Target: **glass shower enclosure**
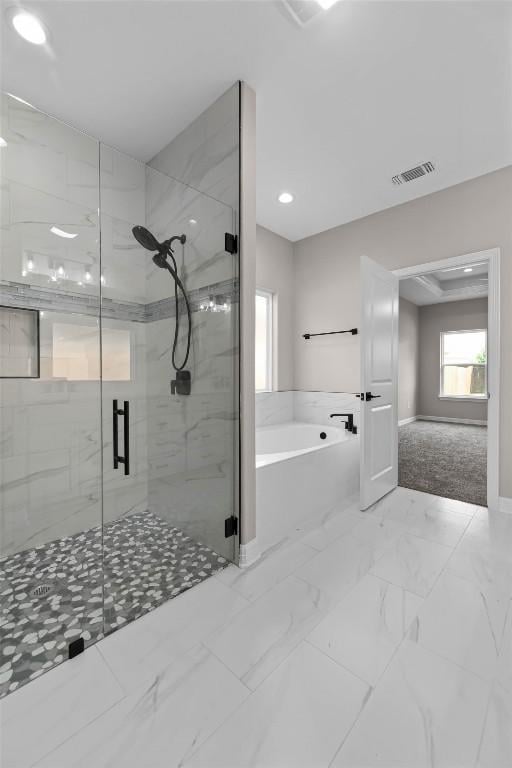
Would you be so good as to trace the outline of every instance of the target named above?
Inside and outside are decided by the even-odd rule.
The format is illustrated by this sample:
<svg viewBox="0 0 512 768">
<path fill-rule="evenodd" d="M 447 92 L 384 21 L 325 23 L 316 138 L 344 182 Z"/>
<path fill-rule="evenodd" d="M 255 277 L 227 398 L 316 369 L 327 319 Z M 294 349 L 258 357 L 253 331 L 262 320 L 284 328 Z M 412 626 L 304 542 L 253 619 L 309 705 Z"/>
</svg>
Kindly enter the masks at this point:
<svg viewBox="0 0 512 768">
<path fill-rule="evenodd" d="M 119 628 L 188 589 L 237 558 L 239 419 L 238 364 L 238 256 L 229 245 L 237 227 L 236 211 L 231 206 L 99 142 L 7 94 L 2 97 L 0 167 L 1 179 L 0 334 L 0 616 L 3 654 L 0 663 L 0 695 L 7 694 Z M 181 330 L 174 354 L 178 363 L 184 359 L 187 342 L 187 316 L 183 297 L 176 302 L 173 276 L 153 263 L 153 255 L 132 236 L 134 226 L 146 226 L 161 243 L 175 235 L 186 236 L 173 244 L 173 256 L 191 308 L 190 394 L 172 393 L 176 373 L 171 363 L 176 316 Z"/>
</svg>

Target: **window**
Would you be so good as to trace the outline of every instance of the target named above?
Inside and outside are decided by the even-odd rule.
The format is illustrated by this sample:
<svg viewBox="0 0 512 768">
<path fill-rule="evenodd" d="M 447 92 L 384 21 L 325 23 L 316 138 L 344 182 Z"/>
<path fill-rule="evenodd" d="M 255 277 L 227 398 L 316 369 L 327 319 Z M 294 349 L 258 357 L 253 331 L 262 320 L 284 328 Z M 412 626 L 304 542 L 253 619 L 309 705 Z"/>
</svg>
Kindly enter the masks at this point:
<svg viewBox="0 0 512 768">
<path fill-rule="evenodd" d="M 487 330 L 469 330 L 466 331 L 441 332 L 440 390 L 440 397 L 478 399 L 487 397 Z"/>
<path fill-rule="evenodd" d="M 272 325 L 272 313 L 273 297 L 271 293 L 261 290 L 256 291 L 255 354 L 255 387 L 256 391 L 270 391 L 272 387 L 272 340 L 273 336 Z"/>
</svg>

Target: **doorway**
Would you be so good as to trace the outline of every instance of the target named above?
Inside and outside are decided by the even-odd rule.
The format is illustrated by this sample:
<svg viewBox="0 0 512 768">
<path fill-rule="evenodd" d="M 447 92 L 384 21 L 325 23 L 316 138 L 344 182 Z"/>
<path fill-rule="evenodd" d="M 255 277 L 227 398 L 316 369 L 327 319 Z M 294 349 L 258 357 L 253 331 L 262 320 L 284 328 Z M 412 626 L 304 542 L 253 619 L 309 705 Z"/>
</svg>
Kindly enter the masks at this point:
<svg viewBox="0 0 512 768">
<path fill-rule="evenodd" d="M 400 344 L 398 386 L 398 484 L 446 497 L 494 508 L 498 507 L 499 405 L 499 251 L 495 249 L 395 271 L 399 280 Z M 411 331 L 417 317 L 417 384 L 415 401 L 410 398 Z M 410 323 L 404 322 L 404 314 L 409 316 Z"/>
<path fill-rule="evenodd" d="M 471 502 L 499 509 L 499 248 L 401 269 L 390 272 L 366 258 L 362 258 L 362 297 L 363 301 L 361 355 L 361 507 L 365 508 L 399 484 L 443 496 L 459 498 L 476 474 Z M 436 359 L 425 364 L 421 370 L 434 376 L 437 402 L 446 410 L 432 413 L 404 413 L 411 404 L 400 402 L 399 347 L 400 285 L 428 290 L 437 298 L 432 304 L 445 309 L 433 309 L 430 314 L 437 319 L 437 340 Z M 480 300 L 480 323 L 459 329 L 467 333 L 456 336 L 454 327 L 439 322 L 448 305 L 476 298 Z M 464 466 L 460 467 L 450 447 L 462 444 L 462 433 L 469 448 Z M 480 408 L 479 416 L 472 419 L 461 414 L 461 407 L 471 402 Z M 407 463 L 408 453 L 413 456 L 414 470 Z M 454 408 L 452 416 L 447 415 L 447 409 Z M 425 484 L 417 488 L 417 478 Z M 421 420 L 417 416 L 433 416 Z M 400 428 L 404 434 L 399 441 Z"/>
</svg>

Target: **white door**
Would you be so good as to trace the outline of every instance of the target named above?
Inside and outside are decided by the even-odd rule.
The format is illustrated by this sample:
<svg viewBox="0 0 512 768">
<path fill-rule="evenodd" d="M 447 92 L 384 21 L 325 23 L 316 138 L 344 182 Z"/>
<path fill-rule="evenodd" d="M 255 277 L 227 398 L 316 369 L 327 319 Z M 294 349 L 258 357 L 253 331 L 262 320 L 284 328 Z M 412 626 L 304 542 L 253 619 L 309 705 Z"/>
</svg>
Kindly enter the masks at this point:
<svg viewBox="0 0 512 768">
<path fill-rule="evenodd" d="M 365 509 L 397 486 L 398 478 L 398 433 L 397 410 L 398 370 L 398 277 L 363 255 L 361 262 L 362 305 L 361 318 L 361 419 L 360 434 L 361 446 L 360 489 L 361 509 Z"/>
</svg>

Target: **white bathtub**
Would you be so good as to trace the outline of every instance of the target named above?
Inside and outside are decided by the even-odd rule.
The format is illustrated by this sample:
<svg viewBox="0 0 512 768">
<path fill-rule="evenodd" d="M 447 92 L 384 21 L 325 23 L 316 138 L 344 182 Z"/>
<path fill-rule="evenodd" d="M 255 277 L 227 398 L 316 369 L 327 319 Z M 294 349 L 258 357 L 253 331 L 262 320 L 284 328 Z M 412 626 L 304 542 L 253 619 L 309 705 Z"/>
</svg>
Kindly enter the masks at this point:
<svg viewBox="0 0 512 768">
<path fill-rule="evenodd" d="M 356 494 L 359 489 L 359 439 L 342 428 L 294 422 L 281 424 L 256 429 L 256 464 L 257 534 L 259 548 L 264 551 L 291 533 L 310 518 L 313 520 Z"/>
</svg>

